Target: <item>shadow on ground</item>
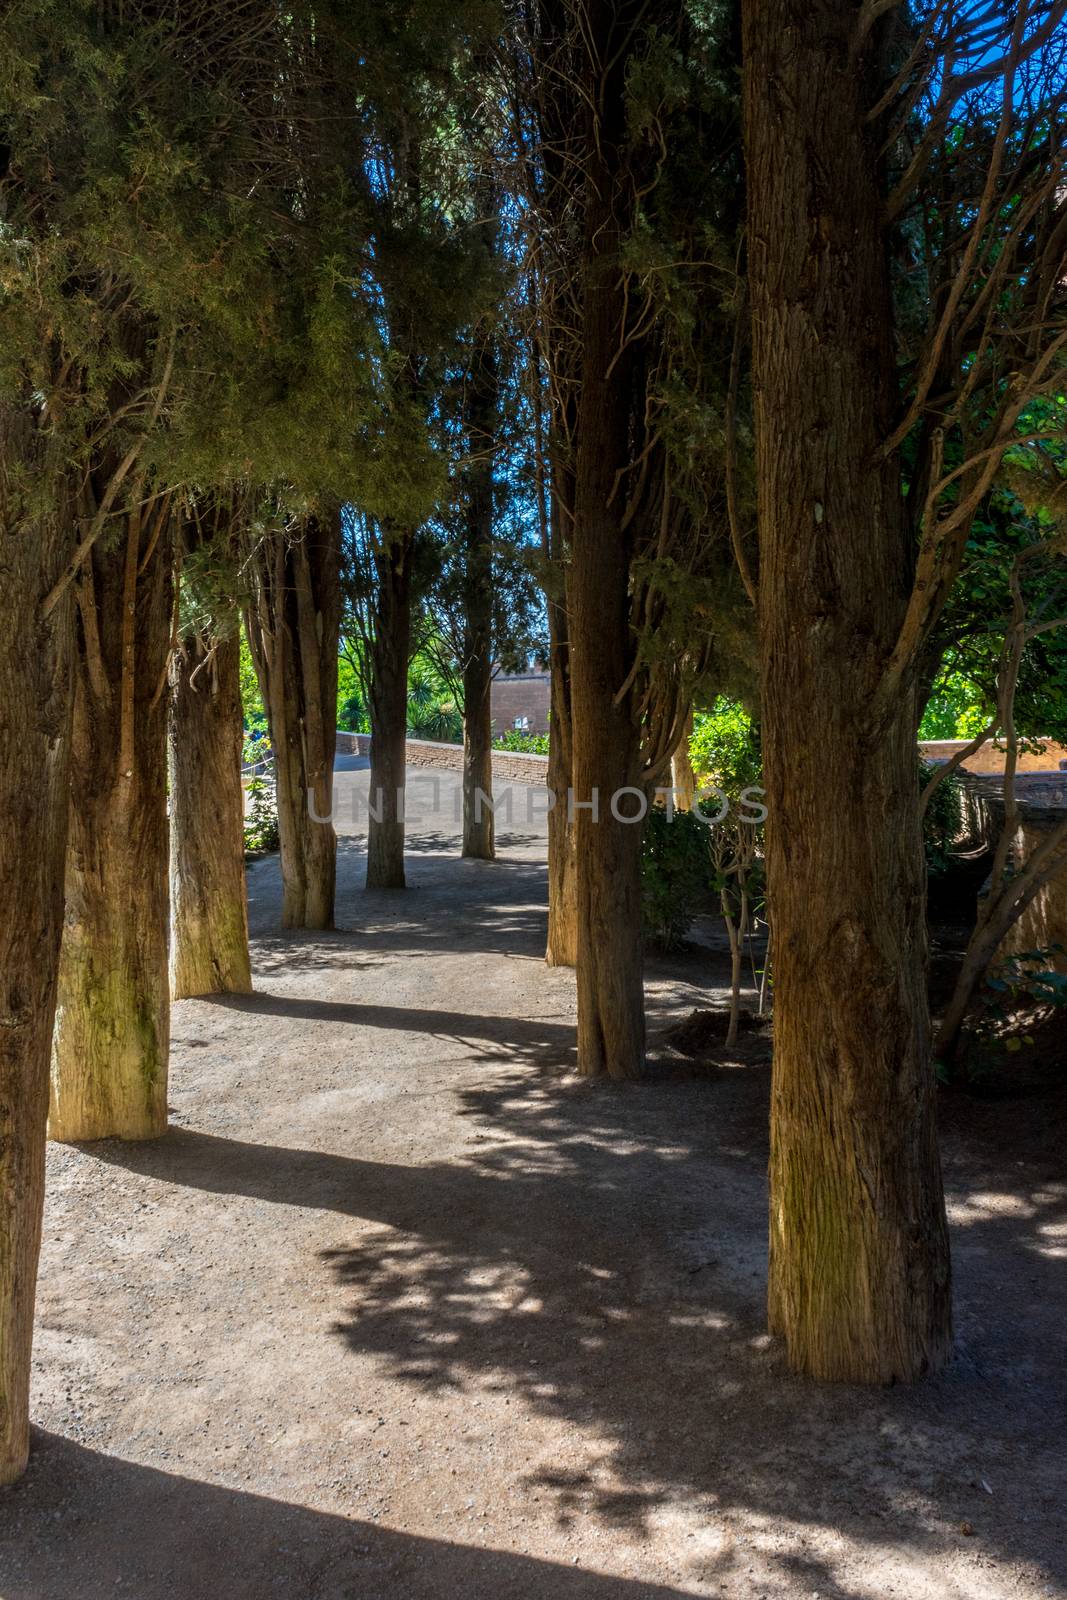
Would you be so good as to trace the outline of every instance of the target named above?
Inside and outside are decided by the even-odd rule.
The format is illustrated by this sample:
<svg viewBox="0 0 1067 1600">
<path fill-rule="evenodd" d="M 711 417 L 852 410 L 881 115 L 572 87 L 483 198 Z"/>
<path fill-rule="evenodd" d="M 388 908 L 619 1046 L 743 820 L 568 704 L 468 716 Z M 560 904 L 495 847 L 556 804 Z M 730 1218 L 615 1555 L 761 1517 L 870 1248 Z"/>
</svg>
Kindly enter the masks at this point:
<svg viewBox="0 0 1067 1600">
<path fill-rule="evenodd" d="M 540 1600 L 669 1600 L 682 1592 L 672 1587 L 634 1583 L 520 1555 L 399 1533 L 374 1525 L 171 1474 L 94 1452 L 54 1435 L 37 1432 L 31 1471 L 17 1488 L 0 1492 L 0 1561 L 4 1600 L 110 1600 L 119 1595 L 141 1600 L 263 1600 L 275 1595 L 291 1600 L 443 1600 L 463 1596 L 494 1600 L 506 1595 Z M 91 1481 L 96 1499 L 87 1507 L 83 1487 Z M 69 1506 L 76 1498 L 80 1513 L 72 1518 Z"/>
<path fill-rule="evenodd" d="M 776 1569 L 802 1592 L 845 1600 L 831 1562 L 797 1553 L 806 1528 L 830 1529 L 854 1547 L 907 1549 L 918 1562 L 953 1545 L 998 1561 L 1033 1563 L 1053 1577 L 1067 1578 L 1062 1511 L 1067 1480 L 1061 1436 L 1067 1389 L 1062 1360 L 1067 1190 L 1039 1165 L 1005 1175 L 957 1138 L 949 1165 L 955 1203 L 959 1353 L 947 1373 L 912 1389 L 877 1391 L 815 1386 L 791 1378 L 763 1328 L 767 1074 L 764 1068 L 725 1066 L 699 1096 L 691 1085 L 643 1084 L 621 1090 L 516 1074 L 463 1095 L 471 1153 L 462 1161 L 407 1167 L 324 1152 L 267 1147 L 178 1130 L 152 1147 L 99 1146 L 100 1156 L 178 1184 L 336 1213 L 337 1243 L 322 1258 L 350 1294 L 349 1310 L 332 1332 L 402 1385 L 515 1395 L 597 1443 L 588 1469 L 531 1474 L 528 1489 L 553 1496 L 560 1525 L 591 1517 L 613 1527 L 649 1532 L 657 1516 L 682 1501 L 716 1519 L 741 1513 L 747 1524 L 788 1533 Z M 556 1044 L 552 1031 L 532 1024 L 514 1040 L 514 1060 L 525 1066 Z M 744 1571 L 745 1550 L 730 1548 L 704 1563 L 707 1580 Z M 344 1218 L 387 1225 L 354 1243 L 345 1240 Z M 487 1019 L 462 1017 L 446 1027 L 483 1027 Z"/>
</svg>

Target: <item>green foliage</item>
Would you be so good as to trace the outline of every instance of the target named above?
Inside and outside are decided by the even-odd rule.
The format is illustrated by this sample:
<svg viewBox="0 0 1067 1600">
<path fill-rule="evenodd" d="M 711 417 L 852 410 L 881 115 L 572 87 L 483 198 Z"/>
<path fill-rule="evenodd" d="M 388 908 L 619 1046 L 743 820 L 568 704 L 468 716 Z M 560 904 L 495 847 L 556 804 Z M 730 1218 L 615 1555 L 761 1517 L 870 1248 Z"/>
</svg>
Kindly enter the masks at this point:
<svg viewBox="0 0 1067 1600">
<path fill-rule="evenodd" d="M 505 751 L 528 754 L 547 755 L 549 750 L 549 734 L 534 734 L 515 729 L 508 729 L 493 737 L 493 747 Z"/>
<path fill-rule="evenodd" d="M 682 945 L 709 887 L 708 826 L 687 812 L 678 811 L 670 815 L 664 807 L 653 806 L 645 820 L 642 849 L 642 916 L 646 937 L 660 948 L 668 950 Z"/>
<path fill-rule="evenodd" d="M 738 795 L 744 788 L 760 784 L 761 760 L 758 728 L 741 702 L 719 696 L 709 711 L 696 713 L 690 744 L 690 757 L 699 786 L 713 785 L 732 797 Z"/>
<path fill-rule="evenodd" d="M 942 664 L 923 715 L 918 736 L 923 739 L 972 738 L 991 722 L 996 708 L 996 686 L 1006 624 L 1011 610 L 1010 577 L 1015 560 L 1025 551 L 1031 553 L 1025 563 L 1023 589 L 1030 618 L 1043 624 L 1067 613 L 1067 562 L 1053 539 L 1059 523 L 1046 504 L 1026 503 L 1014 489 L 1000 487 L 986 497 L 971 529 L 962 569 L 941 624 Z M 1067 631 L 1067 627 L 1045 631 L 1032 639 L 1024 653 L 1014 707 L 1017 732 L 1023 740 L 1067 739 Z M 1007 474 L 1035 495 L 1045 491 L 1052 503 L 1063 499 L 1063 485 L 1036 482 L 1034 465 L 1029 460 L 1025 468 L 1009 460 Z"/>
<path fill-rule="evenodd" d="M 413 738 L 450 743 L 461 743 L 463 736 L 462 716 L 449 686 L 441 676 L 430 657 L 420 654 L 413 660 L 409 673 L 408 700 L 408 731 Z"/>
<path fill-rule="evenodd" d="M 953 850 L 962 830 L 963 822 L 963 800 L 961 786 L 954 775 L 941 780 L 930 799 L 923 820 L 923 843 L 928 872 L 932 876 L 941 875 L 953 865 Z M 919 761 L 919 789 L 924 789 L 935 769 L 931 764 Z"/>
<path fill-rule="evenodd" d="M 1060 946 L 1013 954 L 997 963 L 988 974 L 978 996 L 972 1032 L 976 1049 L 968 1067 L 968 1076 L 973 1080 L 993 1068 L 1004 1055 L 1014 1055 L 1035 1044 L 1033 1033 L 1020 1031 L 1020 1020 L 1026 1029 L 1035 1028 L 1067 1012 L 1067 973 L 1057 970 L 1056 961 L 1066 954 Z"/>
<path fill-rule="evenodd" d="M 966 673 L 954 665 L 958 657 L 952 651 L 946 658 L 946 665 L 936 682 L 925 709 L 919 730 L 919 740 L 968 740 L 974 738 L 991 722 L 993 708 L 986 698 L 986 690 Z"/>
<path fill-rule="evenodd" d="M 246 635 L 243 628 L 241 634 L 239 665 L 239 678 L 243 718 L 245 729 L 249 732 L 260 730 L 265 734 L 267 726 L 266 712 L 262 702 L 258 681 Z"/>
</svg>

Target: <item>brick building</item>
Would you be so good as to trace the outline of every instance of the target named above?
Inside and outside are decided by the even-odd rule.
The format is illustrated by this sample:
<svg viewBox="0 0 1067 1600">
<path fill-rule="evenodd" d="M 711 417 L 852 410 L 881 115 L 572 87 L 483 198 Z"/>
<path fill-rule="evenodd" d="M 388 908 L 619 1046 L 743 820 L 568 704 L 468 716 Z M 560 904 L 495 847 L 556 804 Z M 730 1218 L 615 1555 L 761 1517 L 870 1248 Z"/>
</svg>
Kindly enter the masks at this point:
<svg viewBox="0 0 1067 1600">
<path fill-rule="evenodd" d="M 502 674 L 493 679 L 491 690 L 491 712 L 494 736 L 515 728 L 531 734 L 546 734 L 549 726 L 550 690 L 550 674 L 543 669 L 535 668 L 518 674 Z"/>
</svg>

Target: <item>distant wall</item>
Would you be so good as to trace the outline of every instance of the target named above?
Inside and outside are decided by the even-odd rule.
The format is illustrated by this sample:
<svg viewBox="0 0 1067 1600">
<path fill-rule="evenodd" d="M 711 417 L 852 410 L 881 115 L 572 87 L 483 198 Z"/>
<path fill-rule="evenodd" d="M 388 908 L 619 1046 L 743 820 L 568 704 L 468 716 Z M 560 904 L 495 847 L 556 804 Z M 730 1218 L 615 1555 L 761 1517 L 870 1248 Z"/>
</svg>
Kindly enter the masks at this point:
<svg viewBox="0 0 1067 1600">
<path fill-rule="evenodd" d="M 1044 741 L 1044 752 L 1040 754 L 1020 754 L 1016 768 L 1020 772 L 1054 772 L 1067 770 L 1067 748 L 1052 741 Z M 1003 773 L 1005 758 L 1004 749 L 998 749 L 992 741 L 988 740 L 963 763 L 965 770 L 980 775 L 993 775 Z M 920 741 L 919 750 L 924 759 L 935 762 L 950 760 L 970 742 L 964 740 Z"/>
<path fill-rule="evenodd" d="M 494 751 L 492 758 L 494 783 L 544 786 L 547 782 L 547 756 L 520 753 Z M 406 761 L 409 766 L 463 772 L 463 746 L 421 740 L 409 739 L 406 743 Z M 371 736 L 339 731 L 337 735 L 337 752 L 370 756 Z"/>
<path fill-rule="evenodd" d="M 491 716 L 495 733 L 502 733 L 515 727 L 517 720 L 526 719 L 528 724 L 525 730 L 532 734 L 548 733 L 550 701 L 550 676 L 546 671 L 500 676 L 493 679 L 491 687 Z"/>
</svg>

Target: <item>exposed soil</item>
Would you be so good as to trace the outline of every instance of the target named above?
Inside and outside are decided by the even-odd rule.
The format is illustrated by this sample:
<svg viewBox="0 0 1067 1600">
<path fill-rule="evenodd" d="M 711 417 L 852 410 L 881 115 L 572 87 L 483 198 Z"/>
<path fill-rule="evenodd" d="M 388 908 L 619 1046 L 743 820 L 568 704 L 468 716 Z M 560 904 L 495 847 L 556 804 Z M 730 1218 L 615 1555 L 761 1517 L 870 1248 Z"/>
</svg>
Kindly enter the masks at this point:
<svg viewBox="0 0 1067 1600">
<path fill-rule="evenodd" d="M 946 1098 L 943 1141 L 953 1227 L 958 1345 L 952 1368 L 924 1386 L 870 1392 L 796 1381 L 764 1329 L 768 1065 L 760 1030 L 731 1055 L 709 1039 L 705 1075 L 673 1078 L 685 1060 L 664 1037 L 693 1011 L 723 1008 L 724 954 L 709 943 L 652 965 L 648 990 L 655 1073 L 636 1087 L 584 1086 L 572 1076 L 574 980 L 544 965 L 544 823 L 527 821 L 521 790 L 495 865 L 458 861 L 450 776 L 439 775 L 443 811 L 413 822 L 409 891 L 365 896 L 361 838 L 342 841 L 337 934 L 280 935 L 276 862 L 250 868 L 257 994 L 175 1006 L 171 1133 L 158 1143 L 52 1149 L 35 1365 L 36 1450 L 27 1478 L 0 1496 L 1 1600 L 265 1600 L 363 1600 L 464 1596 L 622 1599 L 678 1595 L 971 1600 L 1067 1593 L 1067 1368 L 1062 1351 L 1067 1302 L 1067 1101 L 1062 1091 L 1012 1102 Z M 365 777 L 351 759 L 340 782 L 343 812 Z M 411 809 L 425 809 L 430 788 L 423 773 Z"/>
</svg>

